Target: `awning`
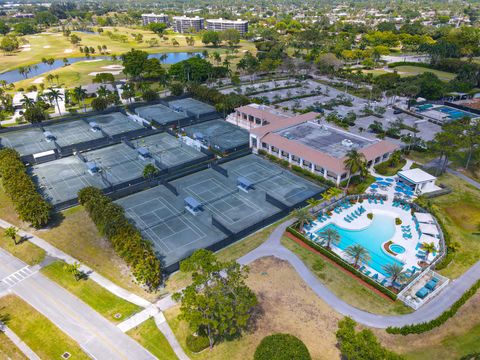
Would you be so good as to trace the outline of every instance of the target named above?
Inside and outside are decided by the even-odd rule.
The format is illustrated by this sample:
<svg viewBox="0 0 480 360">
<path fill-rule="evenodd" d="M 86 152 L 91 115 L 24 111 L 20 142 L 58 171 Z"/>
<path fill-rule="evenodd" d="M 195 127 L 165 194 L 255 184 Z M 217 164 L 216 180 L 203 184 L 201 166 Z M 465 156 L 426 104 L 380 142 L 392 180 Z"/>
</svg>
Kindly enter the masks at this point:
<svg viewBox="0 0 480 360">
<path fill-rule="evenodd" d="M 248 179 L 240 176 L 237 179 L 238 184 L 245 188 L 251 188 L 253 187 L 254 183 Z"/>
<path fill-rule="evenodd" d="M 86 166 L 89 172 L 94 173 L 99 171 L 99 169 L 96 163 L 92 161 L 93 162 L 88 162 L 87 161 Z"/>
<path fill-rule="evenodd" d="M 145 157 L 149 157 L 150 155 L 149 150 L 147 148 L 143 147 L 139 147 L 137 150 L 137 151 L 141 156 Z"/>
<path fill-rule="evenodd" d="M 200 209 L 202 205 L 199 201 L 194 198 L 189 196 L 184 199 L 185 204 L 191 208 L 195 210 L 196 210 Z"/>
<path fill-rule="evenodd" d="M 421 223 L 419 224 L 419 228 L 422 233 L 423 234 L 427 234 L 435 236 L 439 234 L 439 232 L 436 226 L 431 224 L 427 224 Z"/>
<path fill-rule="evenodd" d="M 426 213 L 422 213 L 416 212 L 414 215 L 418 222 L 423 223 L 434 223 L 434 220 L 431 214 Z"/>
</svg>

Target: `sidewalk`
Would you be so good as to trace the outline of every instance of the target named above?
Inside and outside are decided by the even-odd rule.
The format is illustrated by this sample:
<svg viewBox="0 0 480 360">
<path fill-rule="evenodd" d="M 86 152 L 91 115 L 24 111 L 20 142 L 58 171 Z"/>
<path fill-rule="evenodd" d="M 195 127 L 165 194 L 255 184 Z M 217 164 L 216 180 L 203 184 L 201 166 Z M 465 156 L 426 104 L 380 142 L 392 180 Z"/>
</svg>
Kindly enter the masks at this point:
<svg viewBox="0 0 480 360">
<path fill-rule="evenodd" d="M 29 348 L 27 344 L 26 344 L 12 331 L 6 326 L 5 325 L 1 326 L 0 324 L 0 331 L 4 333 L 27 358 L 31 360 L 41 360 L 35 352 Z"/>
</svg>

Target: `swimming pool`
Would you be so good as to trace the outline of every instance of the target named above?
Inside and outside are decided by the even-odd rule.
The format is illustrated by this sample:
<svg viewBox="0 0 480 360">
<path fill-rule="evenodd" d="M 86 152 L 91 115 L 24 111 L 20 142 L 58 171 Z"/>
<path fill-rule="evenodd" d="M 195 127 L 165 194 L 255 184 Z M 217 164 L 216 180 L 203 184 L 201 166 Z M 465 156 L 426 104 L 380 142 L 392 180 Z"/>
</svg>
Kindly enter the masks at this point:
<svg viewBox="0 0 480 360">
<path fill-rule="evenodd" d="M 339 234 L 341 239 L 337 247 L 343 250 L 352 245 L 359 244 L 369 251 L 370 259 L 368 266 L 384 276 L 388 276 L 383 267 L 388 264 L 398 264 L 403 266 L 402 262 L 389 255 L 382 250 L 382 244 L 391 239 L 395 232 L 395 217 L 381 213 L 375 215 L 370 225 L 364 229 L 358 230 L 349 230 L 339 227 L 334 224 L 330 224 L 319 230 L 316 234 L 319 234 L 326 229 L 329 228 L 336 230 Z"/>
<path fill-rule="evenodd" d="M 478 117 L 475 114 L 464 111 L 458 109 L 445 106 L 441 106 L 434 109 L 448 115 L 453 120 L 462 118 L 465 117 L 474 118 Z"/>
<path fill-rule="evenodd" d="M 403 246 L 397 244 L 393 244 L 389 246 L 389 248 L 390 250 L 397 254 L 401 254 L 405 253 L 406 250 L 405 249 Z"/>
</svg>

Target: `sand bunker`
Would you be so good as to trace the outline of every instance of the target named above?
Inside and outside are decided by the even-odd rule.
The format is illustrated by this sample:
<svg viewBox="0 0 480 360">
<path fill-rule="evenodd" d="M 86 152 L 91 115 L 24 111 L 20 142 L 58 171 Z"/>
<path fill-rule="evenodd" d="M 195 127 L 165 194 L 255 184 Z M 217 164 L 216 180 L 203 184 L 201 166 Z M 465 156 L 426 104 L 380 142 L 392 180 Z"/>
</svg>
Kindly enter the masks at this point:
<svg viewBox="0 0 480 360">
<path fill-rule="evenodd" d="M 27 51 L 31 51 L 33 49 L 29 48 L 23 48 L 22 50 L 23 52 Z"/>
<path fill-rule="evenodd" d="M 65 48 L 64 53 L 72 53 L 73 51 L 73 49 L 66 49 Z"/>
<path fill-rule="evenodd" d="M 122 70 L 125 68 L 121 65 L 114 65 L 116 64 L 112 65 L 103 66 L 102 69 L 113 70 Z"/>
<path fill-rule="evenodd" d="M 51 46 L 50 45 L 46 45 L 42 47 L 45 49 L 51 48 Z"/>
<path fill-rule="evenodd" d="M 102 59 L 95 59 L 91 60 L 85 60 L 86 63 L 98 62 L 104 60 Z"/>
<path fill-rule="evenodd" d="M 105 73 L 109 73 L 113 75 L 118 75 L 122 72 L 120 70 L 118 71 L 109 71 L 93 72 L 89 73 L 90 76 L 96 76 L 98 74 Z"/>
<path fill-rule="evenodd" d="M 44 82 L 44 77 L 40 77 L 38 78 L 33 81 L 32 80 L 32 84 L 39 84 Z"/>
</svg>

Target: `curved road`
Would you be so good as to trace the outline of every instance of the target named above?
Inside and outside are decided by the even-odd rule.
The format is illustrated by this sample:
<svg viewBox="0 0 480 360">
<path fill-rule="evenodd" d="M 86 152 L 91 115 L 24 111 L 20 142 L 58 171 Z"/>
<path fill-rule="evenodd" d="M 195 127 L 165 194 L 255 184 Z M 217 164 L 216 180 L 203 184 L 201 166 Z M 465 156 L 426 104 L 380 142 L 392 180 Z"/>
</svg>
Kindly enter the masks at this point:
<svg viewBox="0 0 480 360">
<path fill-rule="evenodd" d="M 289 262 L 312 290 L 329 305 L 334 309 L 343 315 L 352 317 L 357 322 L 371 327 L 380 328 L 385 328 L 390 326 L 399 327 L 410 324 L 415 324 L 420 323 L 434 319 L 444 312 L 468 290 L 476 281 L 480 279 L 480 260 L 460 277 L 452 282 L 436 297 L 416 311 L 410 314 L 394 316 L 379 315 L 360 310 L 352 306 L 340 299 L 321 283 L 318 279 L 295 254 L 281 245 L 280 240 L 287 227 L 292 224 L 295 220 L 288 220 L 277 227 L 269 237 L 265 243 L 237 260 L 239 263 L 244 264 L 250 263 L 257 259 L 268 256 L 274 256 Z"/>
</svg>

